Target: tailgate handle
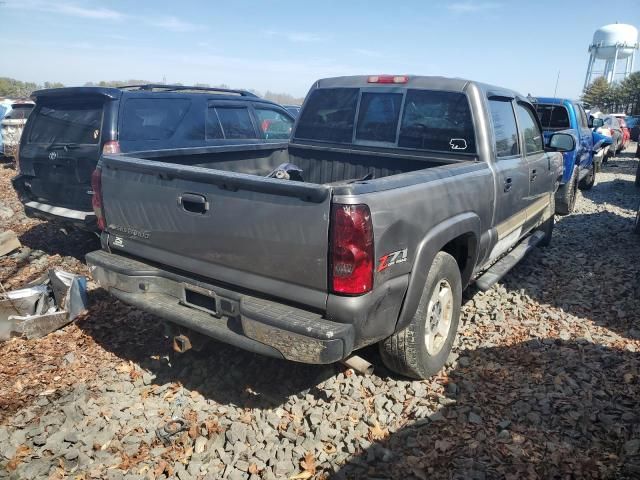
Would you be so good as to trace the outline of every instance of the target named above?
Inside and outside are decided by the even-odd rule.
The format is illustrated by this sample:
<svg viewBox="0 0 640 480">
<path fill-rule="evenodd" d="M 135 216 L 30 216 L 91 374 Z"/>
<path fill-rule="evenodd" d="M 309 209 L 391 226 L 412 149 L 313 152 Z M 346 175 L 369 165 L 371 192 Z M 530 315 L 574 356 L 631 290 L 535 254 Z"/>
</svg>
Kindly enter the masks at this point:
<svg viewBox="0 0 640 480">
<path fill-rule="evenodd" d="M 209 203 L 206 198 L 202 195 L 189 193 L 184 193 L 178 197 L 178 205 L 183 207 L 182 208 L 186 211 L 194 213 L 202 214 L 206 213 L 209 209 Z"/>
</svg>

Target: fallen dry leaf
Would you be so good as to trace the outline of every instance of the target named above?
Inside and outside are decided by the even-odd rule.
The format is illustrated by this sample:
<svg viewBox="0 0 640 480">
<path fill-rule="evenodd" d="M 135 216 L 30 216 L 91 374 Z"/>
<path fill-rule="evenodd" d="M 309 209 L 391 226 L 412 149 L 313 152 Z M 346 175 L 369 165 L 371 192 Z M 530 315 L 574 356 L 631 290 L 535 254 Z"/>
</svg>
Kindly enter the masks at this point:
<svg viewBox="0 0 640 480">
<path fill-rule="evenodd" d="M 389 433 L 388 429 L 384 429 L 380 426 L 378 422 L 376 421 L 374 426 L 370 427 L 369 432 L 369 439 L 375 441 L 382 440 L 387 437 Z"/>
<path fill-rule="evenodd" d="M 303 471 L 289 478 L 289 480 L 305 480 L 313 477 L 316 473 L 316 465 L 315 458 L 312 452 L 307 452 L 304 457 L 300 464 Z"/>
<path fill-rule="evenodd" d="M 7 464 L 7 469 L 10 471 L 14 471 L 31 452 L 31 450 L 28 446 L 24 445 L 20 445 L 17 449 L 14 455 Z"/>
</svg>

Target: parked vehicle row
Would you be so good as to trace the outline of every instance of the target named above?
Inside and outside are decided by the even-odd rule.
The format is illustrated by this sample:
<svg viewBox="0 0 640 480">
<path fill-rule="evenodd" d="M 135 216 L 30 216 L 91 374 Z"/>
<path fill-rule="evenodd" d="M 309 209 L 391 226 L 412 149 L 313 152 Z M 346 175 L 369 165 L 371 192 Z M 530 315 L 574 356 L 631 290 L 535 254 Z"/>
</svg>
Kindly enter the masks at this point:
<svg viewBox="0 0 640 480">
<path fill-rule="evenodd" d="M 435 77 L 377 75 L 332 78 L 316 81 L 298 113 L 244 91 L 158 85 L 115 88 L 85 87 L 36 91 L 36 105 L 22 136 L 18 175 L 13 182 L 28 215 L 100 232 L 102 249 L 86 256 L 95 280 L 119 299 L 162 317 L 173 326 L 178 339 L 204 335 L 262 354 L 308 363 L 328 363 L 343 359 L 364 346 L 378 344 L 385 364 L 393 371 L 420 379 L 436 373 L 446 361 L 456 335 L 463 289 L 472 283 L 485 290 L 497 282 L 534 247 L 550 244 L 556 213 L 570 213 L 578 188 L 592 189 L 604 154 L 614 138 L 594 132 L 581 105 L 568 100 L 542 97 L 531 100 L 507 89 L 464 80 Z"/>
<path fill-rule="evenodd" d="M 571 213 L 574 208 L 578 189 L 585 190 L 591 189 L 595 185 L 597 173 L 600 169 L 604 158 L 605 148 L 610 142 L 608 138 L 593 131 L 582 105 L 568 99 L 546 97 L 530 98 L 535 106 L 542 125 L 545 141 L 554 133 L 561 131 L 571 134 L 575 138 L 576 146 L 574 150 L 564 153 L 564 162 L 563 175 L 555 200 L 555 210 L 557 214 L 564 215 Z"/>
</svg>

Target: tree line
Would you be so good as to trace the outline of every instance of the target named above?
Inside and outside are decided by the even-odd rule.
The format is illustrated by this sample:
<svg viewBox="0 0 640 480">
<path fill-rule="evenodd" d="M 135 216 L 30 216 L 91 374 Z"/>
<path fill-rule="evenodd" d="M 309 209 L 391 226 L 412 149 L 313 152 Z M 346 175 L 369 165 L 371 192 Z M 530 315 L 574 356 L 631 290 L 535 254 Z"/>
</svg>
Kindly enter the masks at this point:
<svg viewBox="0 0 640 480">
<path fill-rule="evenodd" d="M 586 106 L 593 109 L 598 109 L 606 113 L 625 113 L 629 115 L 640 115 L 640 72 L 635 72 L 621 82 L 609 83 L 603 76 L 596 79 L 585 89 L 581 98 Z"/>
<path fill-rule="evenodd" d="M 33 91 L 45 88 L 60 88 L 66 86 L 59 82 L 46 82 L 39 84 L 32 82 L 26 82 L 6 77 L 0 77 L 0 97 L 5 97 L 13 99 L 27 98 L 31 95 Z M 253 93 L 263 98 L 282 104 L 301 104 L 304 98 L 300 97 L 296 97 L 287 93 L 280 93 L 267 91 L 263 94 L 255 90 L 248 89 Z M 164 83 L 145 80 L 132 79 L 123 81 L 110 81 L 86 82 L 83 86 L 117 87 L 127 85 L 158 84 Z M 193 86 L 212 88 L 231 88 L 227 85 L 223 84 L 213 86 L 207 83 L 198 83 Z M 173 85 L 181 85 L 179 82 Z"/>
</svg>

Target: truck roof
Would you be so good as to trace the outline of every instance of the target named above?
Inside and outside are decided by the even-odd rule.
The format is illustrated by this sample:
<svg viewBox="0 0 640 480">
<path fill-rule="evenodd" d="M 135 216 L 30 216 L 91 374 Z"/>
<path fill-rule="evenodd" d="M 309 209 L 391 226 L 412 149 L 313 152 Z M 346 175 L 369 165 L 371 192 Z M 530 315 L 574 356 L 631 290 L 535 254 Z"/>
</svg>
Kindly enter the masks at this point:
<svg viewBox="0 0 640 480">
<path fill-rule="evenodd" d="M 573 100 L 565 98 L 555 97 L 531 97 L 530 100 L 533 103 L 540 103 L 557 105 L 561 105 L 565 103 L 575 103 Z"/>
<path fill-rule="evenodd" d="M 515 91 L 479 82 L 458 78 L 438 76 L 402 75 L 408 80 L 403 83 L 369 83 L 370 76 L 366 75 L 359 75 L 357 76 L 348 76 L 327 78 L 319 80 L 314 84 L 312 88 L 359 88 L 364 86 L 373 87 L 390 87 L 394 86 L 399 87 L 413 88 L 435 90 L 442 90 L 458 92 L 465 92 L 470 85 L 474 85 L 489 96 L 499 96 L 511 98 L 515 98 L 527 101 L 527 98 Z"/>
</svg>

